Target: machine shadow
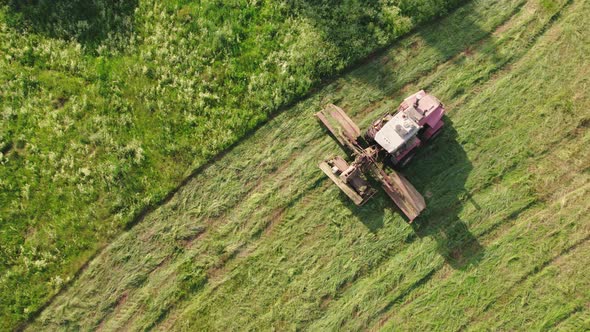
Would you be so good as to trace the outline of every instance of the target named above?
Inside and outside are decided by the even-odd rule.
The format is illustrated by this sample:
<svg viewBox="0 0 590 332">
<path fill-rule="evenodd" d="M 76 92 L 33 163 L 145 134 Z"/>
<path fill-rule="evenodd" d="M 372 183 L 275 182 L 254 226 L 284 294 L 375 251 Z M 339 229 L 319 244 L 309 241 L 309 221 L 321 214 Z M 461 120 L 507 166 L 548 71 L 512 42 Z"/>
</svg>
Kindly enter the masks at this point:
<svg viewBox="0 0 590 332">
<path fill-rule="evenodd" d="M 424 195 L 427 205 L 426 209 L 411 225 L 418 237 L 430 237 L 436 240 L 438 253 L 455 269 L 464 269 L 472 265 L 477 265 L 483 256 L 484 249 L 465 223 L 460 218 L 460 214 L 465 204 L 472 204 L 476 209 L 480 209 L 479 205 L 475 202 L 465 187 L 467 179 L 473 167 L 458 139 L 458 135 L 450 118 L 444 117 L 445 126 L 441 135 L 420 150 L 412 162 L 402 171 L 414 185 L 418 191 Z"/>
<path fill-rule="evenodd" d="M 430 237 L 436 241 L 438 252 L 452 268 L 462 270 L 479 263 L 484 253 L 484 249 L 459 216 L 465 204 L 472 204 L 476 209 L 480 208 L 465 188 L 467 178 L 473 167 L 460 143 L 457 139 L 457 133 L 450 118 L 444 117 L 445 127 L 439 136 L 421 148 L 412 160 L 404 169 L 400 170 L 425 198 L 427 206 L 420 216 L 410 224 L 414 232 L 406 241 L 410 242 L 418 238 L 425 238 Z M 375 233 L 383 227 L 386 216 L 384 212 L 388 209 L 408 220 L 389 198 L 381 189 L 378 194 L 362 207 L 357 207 L 351 202 L 347 206 L 363 223 L 370 231 Z M 378 182 L 371 182 L 377 188 L 381 188 Z M 342 193 L 342 200 L 349 199 Z"/>
<path fill-rule="evenodd" d="M 110 36 L 128 34 L 132 31 L 133 14 L 140 0 L 93 0 L 89 1 L 81 0 L 8 0 L 8 7 L 11 15 L 8 23 L 17 29 L 26 30 L 52 37 L 68 40 L 73 39 L 79 42 L 92 51 L 105 39 Z"/>
</svg>

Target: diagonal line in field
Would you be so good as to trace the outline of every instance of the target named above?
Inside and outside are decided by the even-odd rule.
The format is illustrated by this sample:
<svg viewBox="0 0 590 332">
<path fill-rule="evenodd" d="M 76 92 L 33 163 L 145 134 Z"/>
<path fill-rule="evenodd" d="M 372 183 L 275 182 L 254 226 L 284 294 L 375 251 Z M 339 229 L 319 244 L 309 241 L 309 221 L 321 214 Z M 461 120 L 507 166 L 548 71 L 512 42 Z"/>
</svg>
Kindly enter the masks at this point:
<svg viewBox="0 0 590 332">
<path fill-rule="evenodd" d="M 520 278 L 493 300 L 486 304 L 486 305 L 479 314 L 472 315 L 468 321 L 467 321 L 459 327 L 458 331 L 463 331 L 481 315 L 488 311 L 493 305 L 501 301 L 512 294 L 512 291 L 519 285 L 523 283 L 528 279 L 540 273 L 549 266 L 561 257 L 568 254 L 573 251 L 577 248 L 585 243 L 590 240 L 590 235 L 588 235 L 574 243 L 561 251 L 556 255 L 548 259 L 542 263 L 534 267 L 528 272 Z"/>
</svg>

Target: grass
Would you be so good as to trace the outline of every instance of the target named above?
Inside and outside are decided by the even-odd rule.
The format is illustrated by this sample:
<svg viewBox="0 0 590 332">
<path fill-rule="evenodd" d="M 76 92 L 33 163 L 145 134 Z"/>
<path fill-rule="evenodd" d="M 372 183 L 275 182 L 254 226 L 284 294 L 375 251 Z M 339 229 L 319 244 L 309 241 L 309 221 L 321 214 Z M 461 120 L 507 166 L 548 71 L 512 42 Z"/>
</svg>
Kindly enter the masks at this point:
<svg viewBox="0 0 590 332">
<path fill-rule="evenodd" d="M 39 0 L 32 1 L 0 0 L 0 194 L 0 329 L 11 328 L 35 315 L 52 296 L 59 292 L 86 262 L 123 230 L 132 227 L 150 208 L 158 205 L 193 172 L 246 135 L 273 114 L 300 99 L 321 83 L 427 21 L 445 15 L 463 1 L 458 0 L 366 1 L 207 1 Z"/>
<path fill-rule="evenodd" d="M 584 33 L 590 17 L 590 4 L 580 0 L 548 2 L 532 0 L 473 1 L 435 25 L 428 26 L 403 39 L 386 52 L 335 81 L 280 114 L 191 179 L 170 200 L 107 246 L 66 290 L 55 299 L 27 329 L 221 330 L 256 329 L 360 330 L 474 330 L 489 329 L 512 330 L 583 330 L 589 328 L 588 264 L 590 165 L 588 76 L 590 35 Z M 413 227 L 408 225 L 382 192 L 361 208 L 357 208 L 316 168 L 319 161 L 332 153 L 343 153 L 311 115 L 329 101 L 344 107 L 363 126 L 419 88 L 426 88 L 445 102 L 448 110 L 447 126 L 439 138 L 420 152 L 405 171 L 411 182 L 426 196 L 428 208 Z"/>
</svg>

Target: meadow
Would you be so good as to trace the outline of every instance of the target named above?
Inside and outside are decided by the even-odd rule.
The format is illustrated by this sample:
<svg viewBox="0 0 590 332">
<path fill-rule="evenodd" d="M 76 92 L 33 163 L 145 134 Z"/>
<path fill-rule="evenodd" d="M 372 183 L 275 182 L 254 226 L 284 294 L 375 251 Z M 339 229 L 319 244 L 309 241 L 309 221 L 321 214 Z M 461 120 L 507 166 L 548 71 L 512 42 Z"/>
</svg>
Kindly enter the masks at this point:
<svg viewBox="0 0 590 332">
<path fill-rule="evenodd" d="M 590 61 L 590 3 L 582 0 L 500 0 L 470 2 L 440 21 L 424 27 L 395 43 L 392 47 L 273 117 L 263 126 L 188 179 L 174 195 L 106 247 L 63 292 L 59 293 L 26 330 L 243 330 L 541 330 L 580 331 L 590 329 L 590 247 L 590 201 L 590 98 L 588 94 Z M 410 226 L 382 191 L 363 207 L 355 207 L 316 166 L 327 155 L 344 153 L 312 116 L 326 103 L 339 104 L 363 127 L 378 115 L 396 106 L 407 95 L 423 87 L 444 101 L 448 111 L 444 132 L 417 155 L 403 172 L 426 198 L 428 209 Z"/>
<path fill-rule="evenodd" d="M 0 0 L 0 177 L 0 329 L 12 328 L 36 315 L 46 302 L 72 280 L 83 266 L 123 230 L 131 228 L 212 158 L 233 145 L 278 112 L 293 104 L 326 81 L 425 22 L 443 16 L 463 1 L 457 0 L 283 1 L 90 0 L 23 1 Z"/>
</svg>

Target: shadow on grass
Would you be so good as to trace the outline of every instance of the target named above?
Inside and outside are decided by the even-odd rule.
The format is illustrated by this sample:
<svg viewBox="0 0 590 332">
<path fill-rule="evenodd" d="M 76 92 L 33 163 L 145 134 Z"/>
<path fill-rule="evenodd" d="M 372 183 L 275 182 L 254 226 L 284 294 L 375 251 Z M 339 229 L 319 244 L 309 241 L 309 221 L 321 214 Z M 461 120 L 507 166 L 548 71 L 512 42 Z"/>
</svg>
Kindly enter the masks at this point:
<svg viewBox="0 0 590 332">
<path fill-rule="evenodd" d="M 485 14 L 474 10 L 474 6 L 468 4 L 455 9 L 453 14 L 432 21 L 416 29 L 412 37 L 402 39 L 381 51 L 377 55 L 385 53 L 392 49 L 402 50 L 386 57 L 371 57 L 363 66 L 363 71 L 357 70 L 352 71 L 351 76 L 362 84 L 388 95 L 393 95 L 397 97 L 406 97 L 397 94 L 406 86 L 418 83 L 423 78 L 435 72 L 438 68 L 438 64 L 453 60 L 457 55 L 463 54 L 468 57 L 481 43 L 491 36 L 495 28 L 482 28 L 481 23 L 484 19 Z M 490 42 L 490 47 L 484 51 L 497 59 L 497 51 L 494 44 Z M 460 87 L 456 90 L 456 95 L 462 94 L 464 90 Z M 505 20 L 497 24 L 499 25 L 510 19 L 512 15 L 508 15 Z M 520 10 L 522 5 L 515 8 L 513 14 Z M 420 88 L 430 90 L 431 86 L 421 86 Z M 400 79 L 400 75 L 405 75 L 404 79 Z M 422 60 L 416 62 L 416 58 Z"/>
<path fill-rule="evenodd" d="M 139 0 L 7 0 L 10 13 L 9 24 L 16 28 L 46 35 L 53 38 L 74 39 L 91 50 L 95 49 L 103 40 L 112 35 L 129 33 L 132 28 L 132 16 Z"/>
<path fill-rule="evenodd" d="M 460 143 L 457 139 L 457 133 L 450 119 L 445 117 L 445 126 L 440 136 L 425 146 L 415 157 L 404 172 L 415 186 L 417 190 L 425 196 L 427 208 L 411 225 L 418 237 L 433 237 L 437 243 L 437 250 L 454 269 L 464 269 L 472 265 L 477 265 L 484 253 L 484 249 L 459 216 L 465 204 L 471 204 L 477 209 L 481 208 L 464 186 L 473 167 Z"/>
<path fill-rule="evenodd" d="M 428 143 L 421 148 L 410 163 L 401 171 L 425 198 L 427 206 L 420 216 L 411 225 L 415 235 L 407 239 L 411 241 L 417 237 L 421 238 L 430 237 L 436 241 L 439 254 L 455 269 L 465 269 L 472 265 L 477 265 L 484 254 L 484 249 L 459 216 L 465 204 L 472 204 L 476 209 L 480 209 L 479 205 L 467 191 L 465 185 L 467 178 L 473 167 L 460 143 L 457 139 L 457 133 L 449 118 L 444 118 L 445 126 L 442 133 L 433 141 Z M 386 209 L 392 209 L 394 213 L 402 216 L 407 220 L 403 214 L 382 190 L 363 207 L 357 207 L 351 202 L 345 205 L 356 215 L 370 231 L 375 233 L 383 227 Z M 378 183 L 371 181 L 375 188 L 381 187 Z M 349 200 L 342 192 L 341 199 Z"/>
</svg>

